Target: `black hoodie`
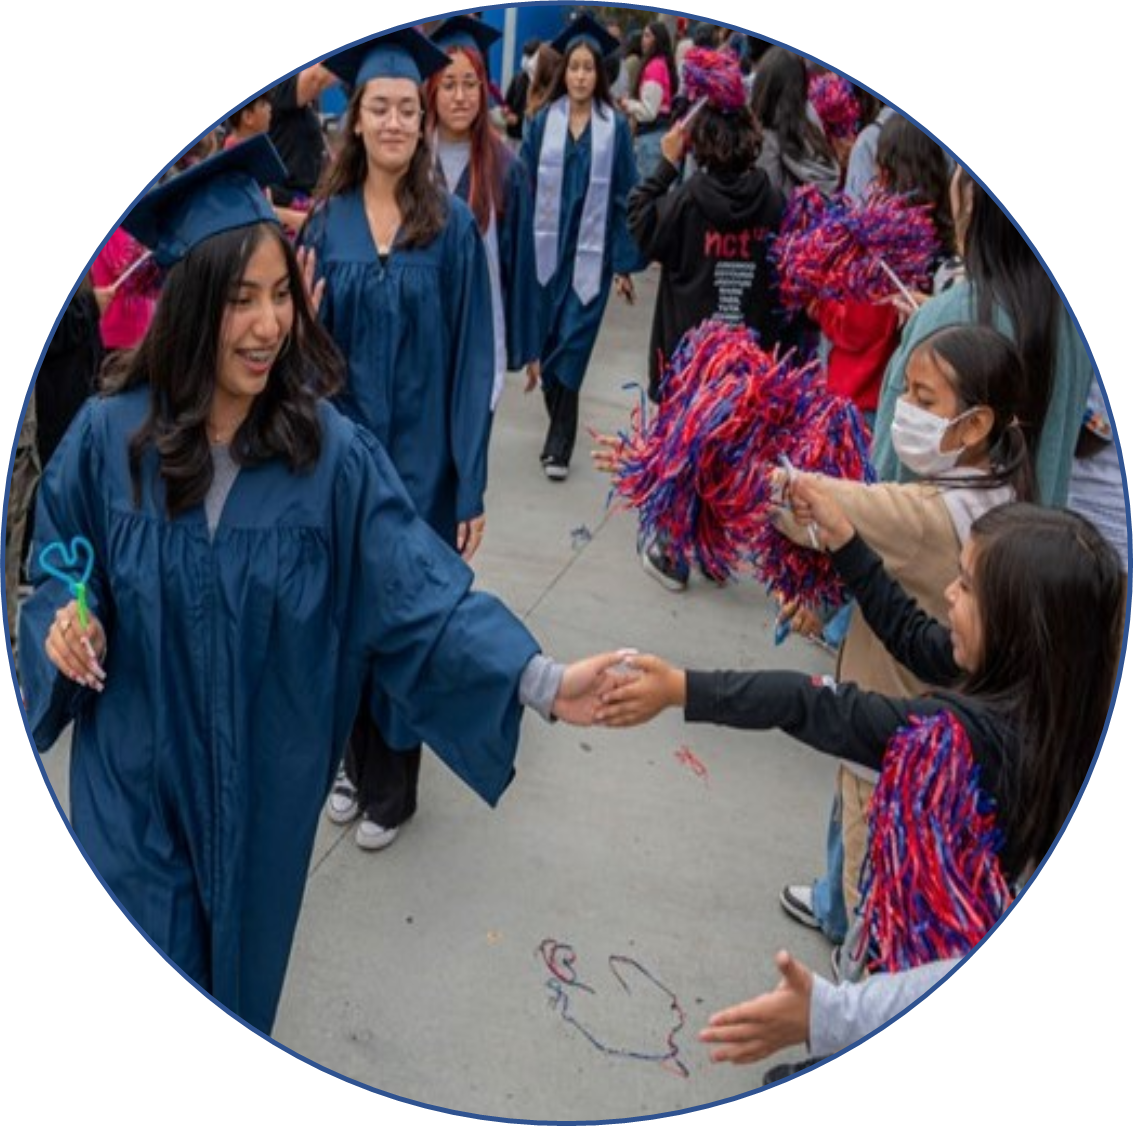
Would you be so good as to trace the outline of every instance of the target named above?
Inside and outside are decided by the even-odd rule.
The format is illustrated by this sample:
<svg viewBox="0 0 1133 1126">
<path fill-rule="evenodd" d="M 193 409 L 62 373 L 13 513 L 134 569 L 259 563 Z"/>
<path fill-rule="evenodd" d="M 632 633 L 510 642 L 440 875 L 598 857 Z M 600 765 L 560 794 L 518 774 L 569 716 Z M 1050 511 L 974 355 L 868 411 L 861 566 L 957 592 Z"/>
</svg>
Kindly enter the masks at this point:
<svg viewBox="0 0 1133 1126">
<path fill-rule="evenodd" d="M 654 173 L 635 188 L 628 198 L 628 226 L 644 255 L 663 266 L 650 341 L 649 394 L 654 403 L 659 401 L 659 380 L 665 364 L 684 333 L 709 318 L 758 330 L 762 344 L 769 349 L 776 341 L 777 328 L 772 318 L 773 303 L 767 254 L 769 239 L 778 231 L 785 202 L 761 169 L 755 168 L 726 178 L 701 171 L 674 188 L 680 173 L 668 160 L 662 159 Z"/>
</svg>

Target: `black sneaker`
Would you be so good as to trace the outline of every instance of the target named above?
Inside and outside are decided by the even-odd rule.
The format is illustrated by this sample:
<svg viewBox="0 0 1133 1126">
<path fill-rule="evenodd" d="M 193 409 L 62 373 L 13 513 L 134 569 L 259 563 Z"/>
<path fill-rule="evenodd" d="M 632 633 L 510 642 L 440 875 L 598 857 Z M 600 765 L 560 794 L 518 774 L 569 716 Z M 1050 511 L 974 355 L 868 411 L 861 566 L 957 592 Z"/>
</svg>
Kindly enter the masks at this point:
<svg viewBox="0 0 1133 1126">
<path fill-rule="evenodd" d="M 825 1057 L 815 1057 L 792 1063 L 779 1064 L 765 1072 L 763 1078 L 763 1085 L 773 1084 L 809 1069 L 817 1064 L 822 1062 Z"/>
<path fill-rule="evenodd" d="M 689 569 L 687 562 L 670 557 L 658 543 L 652 541 L 641 553 L 641 561 L 644 570 L 665 588 L 674 592 L 684 591 L 688 587 Z"/>
</svg>

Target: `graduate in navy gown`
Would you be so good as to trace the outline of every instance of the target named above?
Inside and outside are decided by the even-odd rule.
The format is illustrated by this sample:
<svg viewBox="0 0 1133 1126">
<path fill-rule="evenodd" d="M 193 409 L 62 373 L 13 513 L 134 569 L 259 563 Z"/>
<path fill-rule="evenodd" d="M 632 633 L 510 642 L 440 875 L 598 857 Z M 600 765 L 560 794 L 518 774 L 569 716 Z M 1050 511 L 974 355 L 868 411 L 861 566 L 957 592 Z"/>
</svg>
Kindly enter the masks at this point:
<svg viewBox="0 0 1133 1126">
<path fill-rule="evenodd" d="M 638 180 L 628 124 L 613 108 L 602 58 L 617 49 L 617 41 L 590 17 L 583 14 L 552 43 L 562 56 L 549 104 L 531 123 L 521 155 L 534 180 L 536 273 L 540 286 L 544 338 L 539 365 L 528 370 L 528 390 L 541 379 L 549 426 L 541 457 L 546 477 L 559 482 L 566 479 L 577 435 L 579 391 L 597 338 L 612 283 L 630 303 L 635 298 L 631 274 L 645 266 L 627 226 L 627 196 Z"/>
<path fill-rule="evenodd" d="M 478 548 L 485 524 L 484 501 L 495 355 L 489 272 L 480 232 L 468 207 L 436 183 L 423 133 L 422 79 L 449 64 L 449 57 L 414 29 L 405 29 L 359 43 L 324 62 L 350 89 L 343 143 L 302 237 L 322 276 L 321 319 L 346 358 L 348 375 L 340 406 L 383 444 L 419 512 L 442 538 L 470 560 Z M 378 707 L 377 724 L 364 708 L 348 743 L 344 777 L 336 786 L 326 812 L 338 824 L 359 819 L 355 842 L 364 849 L 385 848 L 415 811 L 422 737 L 392 709 Z"/>
<path fill-rule="evenodd" d="M 254 1028 L 270 1032 L 280 996 L 321 808 L 368 681 L 377 685 L 458 774 L 492 804 L 510 781 L 524 703 L 574 722 L 589 720 L 598 677 L 617 655 L 563 669 L 540 654 L 535 639 L 497 599 L 471 591 L 472 572 L 417 514 L 380 444 L 317 397 L 316 386 L 333 384 L 342 366 L 336 348 L 308 311 L 300 268 L 260 188 L 282 174 L 282 165 L 265 136 L 203 163 L 141 200 L 125 224 L 169 272 L 150 330 L 135 355 L 126 358 L 107 391 L 83 407 L 45 472 L 38 499 L 32 594 L 21 615 L 20 669 L 29 730 L 39 751 L 48 751 L 72 719 L 71 818 L 75 834 L 100 877 L 138 926 L 187 975 Z M 69 581 L 84 578 L 84 595 L 78 598 Z"/>
<path fill-rule="evenodd" d="M 439 176 L 448 189 L 470 206 L 484 240 L 491 281 L 495 365 L 492 407 L 496 405 L 504 387 L 505 371 L 522 369 L 537 359 L 542 341 L 535 276 L 531 186 L 525 167 L 497 133 L 489 116 L 487 51 L 501 33 L 480 20 L 465 15 L 448 18 L 429 38 L 453 60 L 447 68 L 433 74 L 426 83 L 426 127 Z"/>
</svg>

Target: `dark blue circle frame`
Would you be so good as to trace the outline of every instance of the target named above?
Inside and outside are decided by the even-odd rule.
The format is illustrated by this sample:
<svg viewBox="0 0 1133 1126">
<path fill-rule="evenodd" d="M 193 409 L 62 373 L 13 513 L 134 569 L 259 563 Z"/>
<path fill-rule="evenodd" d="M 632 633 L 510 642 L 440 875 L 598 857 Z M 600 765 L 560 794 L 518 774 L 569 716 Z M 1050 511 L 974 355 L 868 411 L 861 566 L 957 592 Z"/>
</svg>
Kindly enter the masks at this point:
<svg viewBox="0 0 1133 1126">
<path fill-rule="evenodd" d="M 92 872 L 117 906 L 162 958 L 191 985 L 211 1000 L 214 1004 L 248 1029 L 304 1063 L 355 1086 L 413 1106 L 461 1117 L 487 1121 L 529 1124 L 537 1126 L 563 1126 L 584 1121 L 594 1125 L 649 1121 L 696 1112 L 747 1098 L 763 1090 L 779 1086 L 809 1072 L 842 1055 L 875 1036 L 928 997 L 953 976 L 992 936 L 1007 919 L 1042 870 L 1077 810 L 1081 797 L 1090 781 L 1108 731 L 1120 684 L 1128 642 L 1131 590 L 1126 590 L 1125 633 L 1122 640 L 1118 674 L 1101 738 L 1084 781 L 1073 806 L 1053 844 L 1015 900 L 979 943 L 960 960 L 944 977 L 893 1017 L 868 1034 L 841 1051 L 820 1061 L 805 1070 L 783 1078 L 776 1082 L 733 1096 L 682 1110 L 662 1114 L 615 1119 L 558 1120 L 552 1119 L 509 1118 L 469 1113 L 418 1101 L 383 1090 L 341 1074 L 291 1049 L 249 1025 L 184 973 L 149 937 L 117 899 L 105 883 L 74 833 L 68 820 L 62 809 L 40 761 L 29 731 L 28 736 L 30 749 L 35 756 L 41 775 L 64 824 Z M 111 235 L 139 198 L 155 184 L 166 169 L 187 152 L 202 138 L 220 126 L 229 116 L 250 99 L 246 97 L 205 129 L 187 145 L 182 148 L 157 175 L 146 185 L 123 211 L 102 240 L 73 284 L 61 306 L 38 360 L 28 392 L 25 397 L 9 458 L 9 470 L 4 487 L 4 508 L 2 520 L 4 535 L 3 543 L 0 547 L 0 562 L 7 566 L 7 516 L 11 477 L 11 472 L 27 407 L 45 355 L 63 314 L 86 272 Z M 1128 520 L 1129 504 L 1129 487 L 1118 430 L 1100 372 L 1076 315 L 1038 250 L 991 189 L 964 164 L 952 149 L 894 103 L 887 102 L 920 128 L 966 169 L 1011 220 L 1051 279 L 1077 330 L 1081 334 L 1094 368 L 1098 373 L 1098 383 L 1113 425 L 1115 443 L 1118 452 L 1126 501 L 1127 522 L 1126 527 L 1127 547 L 1133 555 L 1133 537 Z M 753 35 L 770 43 L 785 47 L 848 78 L 862 88 L 880 97 L 872 88 L 816 57 L 787 44 L 730 23 L 718 24 L 743 33 Z M 10 631 L 7 627 L 7 607 L 5 599 L 4 615 L 6 624 L 5 637 L 13 686 L 19 699 L 20 693 L 10 641 Z M 321 56 L 300 64 L 251 96 L 256 97 L 325 56 Z M 711 18 L 665 8 L 636 9 L 631 6 L 618 5 L 628 10 L 661 12 L 697 20 Z M 535 3 L 489 6 L 493 8 L 509 6 L 526 7 L 565 6 L 552 4 L 547 0 L 536 0 Z M 455 10 L 438 14 L 431 19 L 440 19 L 450 15 L 485 10 L 481 7 Z M 392 30 L 416 24 L 404 23 L 384 30 Z M 338 49 L 342 50 L 370 36 L 365 36 Z M 575 8 L 598 6 L 589 4 L 575 4 Z M 23 723 L 27 731 L 26 715 Z"/>
</svg>

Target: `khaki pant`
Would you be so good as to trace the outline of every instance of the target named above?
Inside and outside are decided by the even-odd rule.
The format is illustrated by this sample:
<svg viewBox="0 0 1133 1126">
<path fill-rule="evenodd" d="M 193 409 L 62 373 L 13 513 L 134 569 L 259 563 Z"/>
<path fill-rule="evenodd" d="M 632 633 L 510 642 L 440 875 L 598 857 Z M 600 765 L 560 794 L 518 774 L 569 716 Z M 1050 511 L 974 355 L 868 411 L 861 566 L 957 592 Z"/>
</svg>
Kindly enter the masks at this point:
<svg viewBox="0 0 1133 1126">
<path fill-rule="evenodd" d="M 14 654 L 17 643 L 18 588 L 21 580 L 21 558 L 32 513 L 33 498 L 41 473 L 36 443 L 36 420 L 34 396 L 31 396 L 22 426 L 13 463 L 7 510 L 5 556 L 5 605 L 9 635 Z"/>
</svg>

